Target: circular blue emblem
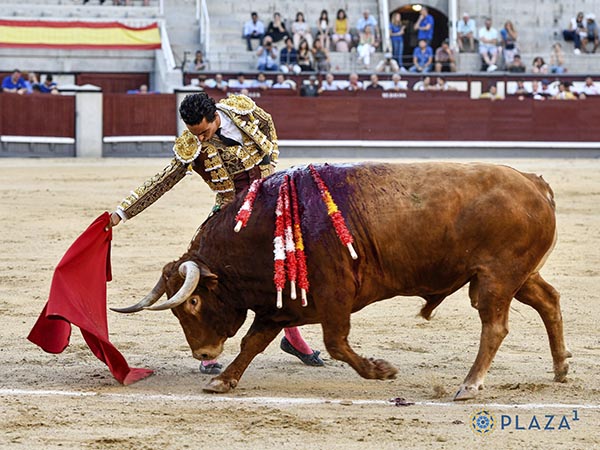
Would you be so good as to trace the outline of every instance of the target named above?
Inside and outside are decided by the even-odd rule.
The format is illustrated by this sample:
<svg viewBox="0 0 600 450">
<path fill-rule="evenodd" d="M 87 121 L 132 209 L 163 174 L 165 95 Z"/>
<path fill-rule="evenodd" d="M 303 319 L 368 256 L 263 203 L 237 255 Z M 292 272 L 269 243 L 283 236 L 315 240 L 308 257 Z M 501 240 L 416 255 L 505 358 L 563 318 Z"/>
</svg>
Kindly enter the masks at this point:
<svg viewBox="0 0 600 450">
<path fill-rule="evenodd" d="M 474 433 L 478 435 L 483 436 L 490 434 L 494 430 L 496 426 L 496 422 L 494 416 L 486 410 L 480 410 L 471 415 L 471 421 L 470 426 Z"/>
</svg>

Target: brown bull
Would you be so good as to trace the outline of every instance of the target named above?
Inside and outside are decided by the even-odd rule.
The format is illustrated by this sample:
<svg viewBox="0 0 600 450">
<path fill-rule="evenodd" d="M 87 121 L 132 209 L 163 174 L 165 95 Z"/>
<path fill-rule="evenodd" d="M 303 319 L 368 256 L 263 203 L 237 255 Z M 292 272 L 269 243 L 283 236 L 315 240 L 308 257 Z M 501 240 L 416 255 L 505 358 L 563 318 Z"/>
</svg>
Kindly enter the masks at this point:
<svg viewBox="0 0 600 450">
<path fill-rule="evenodd" d="M 224 393 L 235 387 L 249 364 L 286 327 L 321 323 L 326 347 L 331 357 L 349 363 L 364 379 L 392 379 L 398 371 L 384 360 L 364 358 L 348 345 L 351 314 L 376 301 L 399 296 L 420 296 L 426 301 L 420 313 L 426 320 L 444 299 L 468 283 L 472 306 L 478 310 L 482 324 L 479 354 L 454 399 L 474 398 L 508 329 L 509 306 L 513 298 L 533 307 L 540 314 L 548 333 L 556 381 L 564 381 L 568 371 L 566 359 L 571 356 L 565 346 L 558 292 L 538 274 L 556 241 L 555 210 L 552 189 L 539 177 L 499 165 L 428 163 L 424 164 L 369 164 L 316 166 L 343 214 L 354 237 L 358 260 L 353 260 L 334 232 L 315 186 L 306 168 L 297 168 L 275 174 L 265 181 L 248 225 L 241 233 L 234 233 L 234 218 L 243 200 L 243 195 L 205 223 L 182 258 L 166 265 L 157 286 L 142 302 L 118 312 L 171 308 L 180 321 L 195 359 L 213 359 L 221 354 L 225 340 L 237 333 L 250 309 L 256 314 L 252 326 L 242 341 L 240 353 L 222 374 L 212 379 L 204 390 Z M 276 196 L 285 172 L 294 178 L 297 185 L 311 288 L 307 308 L 284 294 L 284 307 L 277 310 L 273 274 L 273 239 Z M 151 307 L 166 290 L 170 300 Z"/>
</svg>

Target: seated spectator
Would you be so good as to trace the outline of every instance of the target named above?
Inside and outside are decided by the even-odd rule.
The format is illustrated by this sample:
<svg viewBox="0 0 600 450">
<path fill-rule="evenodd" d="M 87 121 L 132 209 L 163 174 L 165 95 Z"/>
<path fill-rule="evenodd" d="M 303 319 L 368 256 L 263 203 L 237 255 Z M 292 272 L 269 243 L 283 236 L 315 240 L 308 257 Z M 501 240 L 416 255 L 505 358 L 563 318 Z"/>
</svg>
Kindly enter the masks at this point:
<svg viewBox="0 0 600 450">
<path fill-rule="evenodd" d="M 296 49 L 294 48 L 293 41 L 291 37 L 287 37 L 285 41 L 286 46 L 280 51 L 280 70 L 284 73 L 289 73 L 290 71 L 297 74 L 302 70 L 298 64 L 297 58 L 298 54 Z"/>
<path fill-rule="evenodd" d="M 449 46 L 449 40 L 447 39 L 443 41 L 441 46 L 436 50 L 435 55 L 435 72 L 456 72 L 455 56 L 453 51 Z"/>
<path fill-rule="evenodd" d="M 505 22 L 504 28 L 500 31 L 501 46 L 503 50 L 504 58 L 504 62 L 506 66 L 508 66 L 513 63 L 514 55 L 518 53 L 518 49 L 517 42 L 518 34 L 515 29 L 513 24 L 510 20 Z"/>
<path fill-rule="evenodd" d="M 432 89 L 432 90 L 447 91 L 454 91 L 457 89 L 454 87 L 449 85 L 445 78 L 438 76 L 436 82 L 436 83 Z"/>
<path fill-rule="evenodd" d="M 589 53 L 588 48 L 587 49 L 589 43 L 593 43 L 593 47 L 590 53 L 595 53 L 600 43 L 598 26 L 595 20 L 595 14 L 590 13 L 585 15 L 586 21 L 586 33 L 582 40 L 582 49 L 584 53 Z"/>
<path fill-rule="evenodd" d="M 290 36 L 285 27 L 285 23 L 282 21 L 281 16 L 279 12 L 275 12 L 273 15 L 273 20 L 269 24 L 266 31 L 266 36 L 270 36 L 273 43 L 277 43 L 286 38 Z"/>
<path fill-rule="evenodd" d="M 483 69 L 489 72 L 495 71 L 497 69 L 498 47 L 498 41 L 499 37 L 496 29 L 492 27 L 492 22 L 491 18 L 485 18 L 485 26 L 479 30 L 479 52 L 483 61 Z"/>
<path fill-rule="evenodd" d="M 335 47 L 335 51 L 340 52 L 349 52 L 352 41 L 352 37 L 350 33 L 350 30 L 346 13 L 344 9 L 339 9 L 337 13 L 336 18 L 334 32 L 332 36 L 332 40 Z"/>
<path fill-rule="evenodd" d="M 460 52 L 465 52 L 465 41 L 469 42 L 469 51 L 475 51 L 475 41 L 476 25 L 474 20 L 470 18 L 469 14 L 465 12 L 462 18 L 457 25 L 457 42 Z"/>
<path fill-rule="evenodd" d="M 579 12 L 575 18 L 572 18 L 569 24 L 569 28 L 563 31 L 563 36 L 566 41 L 574 41 L 574 54 L 581 54 L 581 38 L 587 35 L 587 28 L 583 12 Z"/>
<path fill-rule="evenodd" d="M 366 90 L 378 90 L 382 91 L 384 90 L 383 86 L 379 83 L 379 79 L 377 75 L 378 74 L 372 74 L 370 77 L 370 83 L 366 88 Z"/>
<path fill-rule="evenodd" d="M 265 36 L 263 40 L 263 44 L 259 47 L 256 54 L 258 58 L 258 62 L 257 69 L 260 71 L 275 71 L 279 70 L 278 59 L 278 52 L 276 46 L 274 45 L 270 36 Z"/>
<path fill-rule="evenodd" d="M 526 87 L 524 80 L 518 80 L 516 86 L 513 90 L 508 92 L 508 94 L 518 96 L 519 100 L 523 100 L 526 96 L 527 97 L 531 96 L 532 91 Z"/>
<path fill-rule="evenodd" d="M 543 58 L 539 56 L 535 57 L 532 63 L 532 67 L 531 72 L 533 73 L 537 73 L 546 74 L 549 72 L 548 67 Z"/>
<path fill-rule="evenodd" d="M 377 20 L 371 15 L 369 9 L 364 9 L 362 17 L 358 18 L 357 25 L 357 29 L 359 33 L 365 31 L 366 26 L 371 26 L 372 31 L 373 30 L 377 29 Z"/>
<path fill-rule="evenodd" d="M 38 84 L 39 92 L 44 93 L 48 93 L 56 95 L 59 94 L 58 87 L 57 89 L 57 84 L 53 81 L 53 77 L 51 74 L 47 74 L 46 73 L 44 82 L 40 84 Z M 147 90 L 147 85 L 146 87 L 146 92 Z M 146 85 L 141 85 L 144 86 Z"/>
<path fill-rule="evenodd" d="M 390 86 L 385 90 L 398 92 L 399 91 L 403 91 L 407 89 L 407 83 L 401 80 L 401 75 L 397 73 L 392 74 L 392 82 Z"/>
<path fill-rule="evenodd" d="M 204 59 L 203 53 L 201 50 L 197 50 L 194 59 L 191 64 L 191 70 L 196 72 L 203 71 L 207 69 L 207 67 L 206 63 Z"/>
<path fill-rule="evenodd" d="M 392 46 L 392 56 L 399 68 L 403 65 L 404 38 L 406 27 L 402 23 L 400 13 L 397 12 L 392 15 L 392 18 L 389 25 L 390 39 Z"/>
<path fill-rule="evenodd" d="M 25 94 L 27 91 L 26 83 L 21 76 L 21 70 L 15 69 L 12 74 L 7 76 L 3 79 L 2 86 L 2 91 L 6 93 L 10 93 Z"/>
<path fill-rule="evenodd" d="M 513 73 L 522 73 L 526 72 L 526 67 L 522 60 L 521 56 L 519 54 L 515 54 L 512 63 L 507 67 L 507 71 Z"/>
<path fill-rule="evenodd" d="M 263 37 L 264 39 L 265 30 L 263 22 L 259 20 L 257 12 L 251 12 L 251 20 L 247 21 L 244 26 L 243 32 L 243 36 L 246 40 L 247 44 L 247 51 L 253 51 L 252 47 L 251 40 L 255 39 L 259 41 L 259 45 L 262 45 Z"/>
<path fill-rule="evenodd" d="M 322 47 L 328 51 L 331 43 L 330 38 L 332 34 L 332 29 L 329 21 L 328 14 L 327 10 L 322 10 L 319 18 L 317 21 L 317 38 L 321 43 Z"/>
<path fill-rule="evenodd" d="M 414 25 L 414 30 L 417 31 L 417 39 L 426 41 L 427 45 L 430 45 L 433 38 L 434 32 L 434 18 L 428 13 L 428 7 L 422 6 L 417 20 Z"/>
<path fill-rule="evenodd" d="M 371 25 L 366 25 L 364 29 L 360 34 L 360 39 L 357 48 L 358 59 L 362 62 L 364 68 L 368 69 L 370 65 L 371 54 L 374 53 L 378 43 L 372 29 Z"/>
<path fill-rule="evenodd" d="M 148 87 L 146 84 L 142 84 L 139 88 L 139 89 L 132 90 L 128 90 L 126 94 L 133 94 L 142 95 L 155 94 L 159 92 L 154 91 L 149 91 Z"/>
<path fill-rule="evenodd" d="M 312 53 L 315 69 L 320 72 L 327 72 L 330 70 L 331 66 L 328 50 L 323 47 L 320 40 L 315 40 L 313 44 Z"/>
<path fill-rule="evenodd" d="M 550 73 L 559 74 L 563 74 L 567 72 L 567 70 L 564 66 L 564 52 L 562 51 L 562 47 L 560 43 L 556 42 L 552 46 L 550 58 Z"/>
<path fill-rule="evenodd" d="M 35 92 L 39 92 L 39 82 L 37 76 L 34 72 L 24 72 L 22 75 L 26 88 L 26 93 L 29 94 L 33 93 L 35 88 Z"/>
<path fill-rule="evenodd" d="M 376 72 L 381 73 L 396 73 L 400 71 L 400 68 L 395 58 L 392 57 L 392 53 L 385 53 L 384 58 L 378 64 L 375 69 Z"/>
<path fill-rule="evenodd" d="M 498 94 L 496 85 L 494 84 L 492 85 L 491 85 L 488 91 L 484 93 L 481 94 L 479 98 L 482 99 L 489 99 L 493 101 L 498 100 L 503 100 L 503 97 Z"/>
<path fill-rule="evenodd" d="M 436 86 L 432 83 L 431 79 L 429 76 L 425 76 L 413 86 L 413 91 L 425 91 L 436 90 Z"/>
<path fill-rule="evenodd" d="M 555 99 L 553 100 L 577 100 L 577 96 L 573 93 L 572 93 L 570 89 L 572 84 L 568 81 L 562 81 L 559 85 L 559 92 L 551 98 Z"/>
<path fill-rule="evenodd" d="M 359 79 L 358 74 L 352 72 L 349 76 L 347 90 L 354 92 L 357 91 L 362 91 L 363 89 L 363 84 Z"/>
<path fill-rule="evenodd" d="M 300 90 L 300 96 L 307 97 L 315 97 L 319 95 L 319 91 L 317 77 L 314 75 L 310 75 L 308 83 L 303 83 Z"/>
<path fill-rule="evenodd" d="M 245 79 L 245 75 L 243 73 L 239 73 L 237 77 L 237 79 L 233 79 L 229 81 L 229 87 L 233 89 L 247 89 L 251 87 L 252 83 L 249 81 Z"/>
<path fill-rule="evenodd" d="M 312 53 L 306 40 L 301 40 L 299 48 L 297 54 L 297 59 L 298 65 L 303 72 L 310 71 L 314 71 L 312 63 Z"/>
<path fill-rule="evenodd" d="M 207 79 L 205 82 L 205 86 L 209 88 L 216 89 L 217 89 L 223 92 L 227 92 L 228 88 L 229 87 L 227 81 L 223 80 L 223 76 L 221 73 L 217 73 L 214 78 L 215 79 Z"/>
<path fill-rule="evenodd" d="M 587 76 L 585 80 L 585 83 L 583 87 L 579 92 L 579 94 L 584 94 L 585 96 L 589 96 L 600 95 L 600 90 L 595 84 L 592 77 L 591 76 Z"/>
<path fill-rule="evenodd" d="M 272 85 L 272 89 L 295 89 L 295 83 L 291 80 L 286 79 L 284 74 L 278 74 L 276 77 L 276 82 Z"/>
<path fill-rule="evenodd" d="M 272 81 L 271 80 L 267 80 L 266 75 L 262 72 L 261 72 L 257 75 L 257 79 L 252 82 L 252 88 L 256 89 L 265 90 L 269 89 L 272 85 Z"/>
<path fill-rule="evenodd" d="M 322 93 L 324 91 L 336 91 L 340 89 L 340 88 L 337 83 L 334 82 L 334 75 L 331 73 L 327 73 L 325 79 L 321 84 L 320 88 L 319 89 L 319 93 Z"/>
<path fill-rule="evenodd" d="M 301 40 L 305 40 L 308 44 L 309 49 L 312 47 L 313 39 L 310 26 L 306 23 L 303 12 L 298 12 L 296 15 L 296 21 L 292 25 L 291 29 L 293 36 L 294 48 L 300 49 Z"/>
<path fill-rule="evenodd" d="M 425 40 L 420 40 L 418 46 L 414 49 L 413 54 L 413 66 L 410 67 L 409 71 L 411 72 L 426 73 L 431 71 L 433 67 L 433 51 L 430 47 Z"/>
<path fill-rule="evenodd" d="M 541 96 L 547 98 L 551 98 L 557 95 L 558 91 L 553 87 L 551 82 L 547 79 L 543 79 L 541 83 L 541 88 L 536 92 Z"/>
</svg>

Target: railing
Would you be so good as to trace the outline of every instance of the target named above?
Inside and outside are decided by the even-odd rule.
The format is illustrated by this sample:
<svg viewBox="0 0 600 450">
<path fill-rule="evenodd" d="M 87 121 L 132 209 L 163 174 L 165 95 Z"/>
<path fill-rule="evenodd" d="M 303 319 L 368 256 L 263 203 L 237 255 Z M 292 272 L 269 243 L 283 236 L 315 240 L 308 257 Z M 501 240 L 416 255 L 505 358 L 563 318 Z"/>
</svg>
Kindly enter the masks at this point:
<svg viewBox="0 0 600 450">
<path fill-rule="evenodd" d="M 196 19 L 199 24 L 200 41 L 200 45 L 204 53 L 207 58 L 210 50 L 210 19 L 208 11 L 207 4 L 206 0 L 196 0 Z"/>
</svg>

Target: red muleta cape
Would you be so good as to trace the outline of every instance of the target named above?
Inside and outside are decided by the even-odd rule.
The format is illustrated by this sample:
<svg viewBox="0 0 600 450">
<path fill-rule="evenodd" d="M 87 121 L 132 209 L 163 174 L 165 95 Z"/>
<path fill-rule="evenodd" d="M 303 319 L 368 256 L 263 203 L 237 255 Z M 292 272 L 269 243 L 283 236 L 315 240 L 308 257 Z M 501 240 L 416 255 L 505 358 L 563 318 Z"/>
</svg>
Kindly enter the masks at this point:
<svg viewBox="0 0 600 450">
<path fill-rule="evenodd" d="M 110 220 L 110 214 L 105 212 L 95 220 L 67 251 L 55 270 L 50 290 L 49 298 L 39 318 L 29 334 L 28 339 L 49 353 L 60 353 L 68 346 L 72 324 L 80 328 L 85 341 L 95 356 L 106 364 L 113 375 L 120 383 L 127 385 L 149 376 L 153 371 L 148 369 L 130 368 L 122 354 L 109 342 L 106 303 L 106 283 L 112 279 L 110 261 L 110 244 L 112 237 L 112 230 L 104 231 Z"/>
</svg>

